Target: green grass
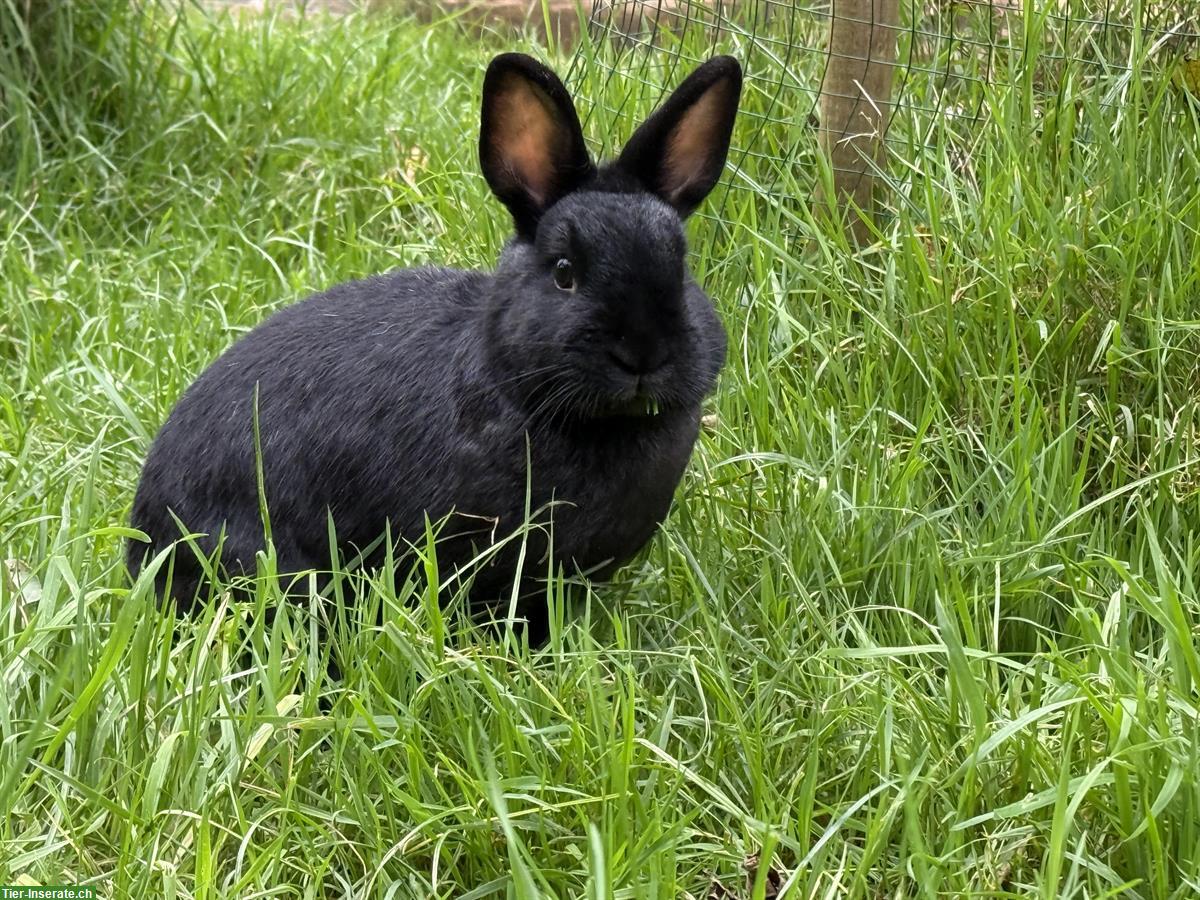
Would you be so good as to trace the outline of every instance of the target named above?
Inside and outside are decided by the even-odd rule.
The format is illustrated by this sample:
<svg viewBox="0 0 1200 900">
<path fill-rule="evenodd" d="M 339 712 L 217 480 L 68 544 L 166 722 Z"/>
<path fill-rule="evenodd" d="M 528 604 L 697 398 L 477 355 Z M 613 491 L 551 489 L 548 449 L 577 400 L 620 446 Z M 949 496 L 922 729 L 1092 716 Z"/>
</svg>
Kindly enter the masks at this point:
<svg viewBox="0 0 1200 900">
<path fill-rule="evenodd" d="M 415 579 L 372 594 L 366 609 L 335 609 L 329 638 L 317 638 L 318 611 L 301 606 L 264 621 L 278 588 L 265 576 L 252 602 L 219 605 L 177 626 L 120 565 L 129 505 L 147 443 L 185 386 L 242 332 L 312 289 L 389 267 L 427 262 L 488 266 L 509 226 L 478 174 L 474 151 L 479 81 L 488 56 L 523 42 L 386 19 L 171 21 L 120 5 L 108 26 L 82 20 L 38 66 L 5 50 L 0 86 L 8 106 L 0 124 L 0 632 L 0 881 L 89 882 L 106 897 L 708 897 L 715 879 L 739 896 L 763 898 L 773 877 L 789 897 L 1193 897 L 1200 888 L 1200 141 L 1194 105 L 1160 79 L 1130 78 L 1114 106 L 1087 73 L 1067 70 L 1056 99 L 1035 90 L 1016 68 L 979 94 L 987 120 L 898 121 L 890 205 L 876 244 L 857 254 L 804 204 L 818 171 L 801 97 L 771 108 L 775 126 L 742 118 L 738 142 L 789 154 L 782 165 L 750 158 L 694 225 L 695 269 L 718 301 L 732 341 L 730 361 L 669 523 L 638 560 L 567 613 L 542 653 L 456 630 Z M 609 77 L 612 50 L 596 46 L 572 76 L 597 146 L 622 138 L 649 103 L 625 76 Z M 757 854 L 773 868 L 748 889 L 743 860 Z M 758 81 L 747 89 L 746 110 L 765 112 L 770 93 Z M 329 680 L 327 658 L 339 660 L 345 679 Z"/>
</svg>

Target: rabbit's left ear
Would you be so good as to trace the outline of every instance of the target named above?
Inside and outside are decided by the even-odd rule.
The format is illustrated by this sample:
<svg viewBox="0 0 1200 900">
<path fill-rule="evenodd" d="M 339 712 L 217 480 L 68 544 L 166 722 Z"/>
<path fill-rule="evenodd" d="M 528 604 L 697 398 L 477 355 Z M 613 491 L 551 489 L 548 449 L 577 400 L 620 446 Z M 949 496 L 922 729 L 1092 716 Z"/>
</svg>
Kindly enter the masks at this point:
<svg viewBox="0 0 1200 900">
<path fill-rule="evenodd" d="M 718 56 L 707 61 L 692 73 L 631 137 L 617 161 L 617 166 L 640 181 L 644 187 L 675 208 L 683 218 L 689 215 L 703 200 L 717 183 L 725 164 L 742 84 L 742 68 L 732 56 Z"/>
<path fill-rule="evenodd" d="M 493 192 L 511 211 L 518 234 L 531 240 L 540 217 L 549 207 L 582 183 L 594 170 L 585 144 L 576 110 L 563 84 L 551 70 L 525 54 L 507 53 L 494 58 L 484 78 L 479 149 L 482 171 Z"/>
</svg>

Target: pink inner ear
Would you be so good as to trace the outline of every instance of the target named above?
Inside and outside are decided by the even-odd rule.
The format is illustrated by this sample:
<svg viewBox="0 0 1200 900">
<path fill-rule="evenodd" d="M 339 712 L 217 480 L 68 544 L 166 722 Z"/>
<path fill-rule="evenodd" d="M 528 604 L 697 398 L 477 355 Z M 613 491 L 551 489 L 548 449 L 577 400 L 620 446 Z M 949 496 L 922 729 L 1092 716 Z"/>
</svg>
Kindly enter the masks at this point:
<svg viewBox="0 0 1200 900">
<path fill-rule="evenodd" d="M 728 107 L 728 99 L 722 95 L 728 90 L 728 82 L 722 81 L 712 87 L 686 111 L 672 133 L 663 166 L 664 181 L 663 190 L 671 202 L 676 202 L 693 183 L 706 177 L 707 164 L 722 127 L 721 115 Z"/>
<path fill-rule="evenodd" d="M 536 205 L 543 206 L 547 200 L 553 174 L 551 161 L 552 149 L 557 137 L 557 130 L 550 109 L 550 101 L 541 90 L 523 78 L 510 76 L 497 95 L 495 102 L 495 119 L 498 125 L 493 134 L 493 142 L 508 167 L 525 188 Z"/>
</svg>

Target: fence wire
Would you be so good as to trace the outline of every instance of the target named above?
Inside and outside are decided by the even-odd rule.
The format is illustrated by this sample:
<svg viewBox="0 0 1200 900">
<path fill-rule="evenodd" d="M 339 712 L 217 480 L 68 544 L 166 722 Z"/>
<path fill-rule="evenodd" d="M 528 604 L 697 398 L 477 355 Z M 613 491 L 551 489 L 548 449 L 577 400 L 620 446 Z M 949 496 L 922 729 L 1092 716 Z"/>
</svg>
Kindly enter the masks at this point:
<svg viewBox="0 0 1200 900">
<path fill-rule="evenodd" d="M 1068 81 L 1073 99 L 1086 94 L 1097 104 L 1119 106 L 1133 78 L 1174 85 L 1200 97 L 1200 4 L 1195 0 L 1055 0 L 1042 4 L 1022 4 L 1021 0 L 900 0 L 898 22 L 888 27 L 896 46 L 891 98 L 886 104 L 885 165 L 893 184 L 905 181 L 903 161 L 936 142 L 965 157 L 988 111 L 989 87 L 1006 83 L 1027 92 L 1035 109 L 1048 110 L 1060 102 Z M 572 77 L 585 66 L 601 69 L 596 109 L 615 123 L 649 109 L 697 63 L 720 51 L 735 53 L 746 71 L 741 120 L 731 158 L 730 187 L 770 192 L 781 176 L 809 153 L 816 153 L 820 88 L 831 59 L 831 20 L 854 21 L 838 14 L 838 0 L 597 0 L 591 11 L 583 45 L 572 66 Z"/>
</svg>

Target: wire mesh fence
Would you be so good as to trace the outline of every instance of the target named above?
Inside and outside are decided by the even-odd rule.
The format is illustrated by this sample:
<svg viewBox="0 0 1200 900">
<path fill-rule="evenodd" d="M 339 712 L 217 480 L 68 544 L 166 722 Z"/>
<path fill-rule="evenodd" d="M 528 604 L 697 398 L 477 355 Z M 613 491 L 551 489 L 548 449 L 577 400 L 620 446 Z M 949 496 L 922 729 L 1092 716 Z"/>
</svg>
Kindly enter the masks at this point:
<svg viewBox="0 0 1200 900">
<path fill-rule="evenodd" d="M 1134 83 L 1177 93 L 1181 111 L 1200 93 L 1200 5 L 1193 0 L 1054 0 L 1039 5 L 1005 0 L 602 0 L 591 11 L 583 47 L 571 67 L 574 75 L 587 66 L 602 69 L 597 108 L 615 124 L 649 108 L 697 62 L 717 52 L 734 52 L 746 70 L 742 120 L 731 157 L 729 188 L 806 201 L 820 186 L 816 174 L 821 153 L 838 178 L 885 177 L 892 188 L 902 189 L 911 176 L 910 161 L 933 149 L 969 166 L 972 145 L 985 129 L 996 85 L 1022 92 L 1032 117 L 1045 115 L 1064 103 L 1086 102 L 1119 109 Z M 831 116 L 846 116 L 845 122 L 830 123 Z"/>
</svg>

